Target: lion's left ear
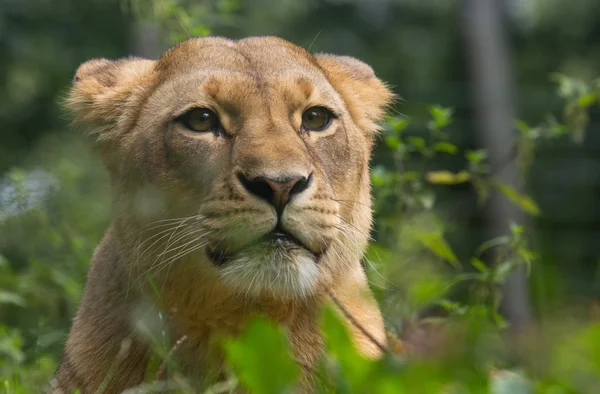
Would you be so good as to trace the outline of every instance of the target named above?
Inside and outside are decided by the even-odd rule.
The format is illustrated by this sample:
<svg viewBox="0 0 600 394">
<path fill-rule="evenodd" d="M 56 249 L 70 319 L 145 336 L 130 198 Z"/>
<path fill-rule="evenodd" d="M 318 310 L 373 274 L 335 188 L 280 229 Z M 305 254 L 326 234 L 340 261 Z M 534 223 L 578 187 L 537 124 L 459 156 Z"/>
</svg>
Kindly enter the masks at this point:
<svg viewBox="0 0 600 394">
<path fill-rule="evenodd" d="M 378 122 L 382 119 L 386 109 L 395 99 L 395 95 L 381 80 L 376 77 L 372 68 L 364 62 L 349 56 L 339 56 L 327 54 L 316 54 L 315 58 L 329 81 L 340 94 L 344 100 L 352 117 L 361 129 L 371 133 L 379 130 Z"/>
</svg>

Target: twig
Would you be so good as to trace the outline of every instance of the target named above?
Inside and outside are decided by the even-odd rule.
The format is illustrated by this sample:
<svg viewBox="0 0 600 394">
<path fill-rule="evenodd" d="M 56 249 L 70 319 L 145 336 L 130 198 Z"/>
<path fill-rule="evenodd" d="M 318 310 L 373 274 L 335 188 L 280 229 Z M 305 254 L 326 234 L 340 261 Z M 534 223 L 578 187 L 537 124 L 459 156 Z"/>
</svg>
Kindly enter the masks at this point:
<svg viewBox="0 0 600 394">
<path fill-rule="evenodd" d="M 179 339 L 177 341 L 170 350 L 157 371 L 155 379 L 157 380 L 161 380 L 166 370 L 166 366 L 169 359 L 171 358 L 175 351 L 177 351 L 181 346 L 187 339 L 187 335 L 184 335 Z"/>
<path fill-rule="evenodd" d="M 296 364 L 305 369 L 309 372 L 313 373 L 317 371 L 310 365 L 304 362 L 297 359 L 295 359 L 293 360 L 297 363 Z"/>
<path fill-rule="evenodd" d="M 175 17 L 182 28 L 186 34 L 189 40 L 191 37 L 189 33 L 185 27 L 177 14 L 175 14 Z"/>
<path fill-rule="evenodd" d="M 233 377 L 225 381 L 219 382 L 209 387 L 203 394 L 220 394 L 230 392 L 236 388 L 238 384 L 238 380 L 234 377 Z"/>
<path fill-rule="evenodd" d="M 163 393 L 168 391 L 172 391 L 177 389 L 181 389 L 180 385 L 176 382 L 170 381 L 156 381 L 148 383 L 144 383 L 138 386 L 133 387 L 122 392 L 121 394 L 140 394 L 159 393 Z"/>
<path fill-rule="evenodd" d="M 314 38 L 308 48 L 307 51 L 311 51 L 310 50 L 312 46 L 315 42 L 321 33 L 322 31 L 322 29 L 321 29 Z"/>
<path fill-rule="evenodd" d="M 366 337 L 382 351 L 382 352 L 387 353 L 388 351 L 387 347 L 382 344 L 365 329 L 347 309 L 343 306 L 339 300 L 333 293 L 330 289 L 326 289 L 329 296 L 334 302 L 336 305 L 342 312 L 345 316 L 356 328 L 360 330 L 362 334 Z"/>
<path fill-rule="evenodd" d="M 96 394 L 102 394 L 105 392 L 114 376 L 117 368 L 127 355 L 130 349 L 132 342 L 129 338 L 122 340 L 121 342 L 119 351 L 108 372 L 104 379 L 96 391 Z"/>
</svg>

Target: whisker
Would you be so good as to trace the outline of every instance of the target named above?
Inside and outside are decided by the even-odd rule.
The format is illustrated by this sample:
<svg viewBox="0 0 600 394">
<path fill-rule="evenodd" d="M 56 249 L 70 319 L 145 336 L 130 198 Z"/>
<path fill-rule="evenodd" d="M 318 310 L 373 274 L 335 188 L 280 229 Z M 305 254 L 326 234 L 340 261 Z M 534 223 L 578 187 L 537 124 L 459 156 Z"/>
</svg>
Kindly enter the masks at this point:
<svg viewBox="0 0 600 394">
<path fill-rule="evenodd" d="M 150 275 L 154 269 L 153 275 L 157 276 L 167 267 L 167 276 L 164 278 L 168 277 L 168 273 L 170 269 L 177 260 L 190 254 L 195 251 L 200 249 L 206 245 L 203 243 L 192 247 L 178 255 L 173 257 L 168 260 L 164 261 L 157 265 L 153 267 L 153 269 L 146 272 Z"/>
<path fill-rule="evenodd" d="M 181 222 L 173 232 L 171 235 L 171 236 L 167 241 L 165 248 L 165 250 L 168 249 L 171 244 L 171 241 L 176 232 L 185 224 L 185 222 L 195 217 L 190 217 Z"/>
<path fill-rule="evenodd" d="M 162 230 L 146 239 L 141 243 L 139 245 L 140 250 L 142 246 L 152 240 L 158 236 L 162 234 L 169 233 L 175 230 L 173 227 L 175 226 Z"/>
<path fill-rule="evenodd" d="M 178 241 L 185 240 L 186 237 L 193 233 L 204 230 L 203 229 L 203 228 L 192 227 L 191 225 L 186 225 L 176 237 L 166 244 L 164 249 L 163 252 L 157 254 L 157 258 L 164 254 L 168 252 L 170 246 L 173 245 L 177 245 Z"/>
<path fill-rule="evenodd" d="M 387 283 L 391 285 L 394 289 L 399 290 L 400 288 L 393 282 L 378 271 L 375 267 L 368 259 L 364 258 L 364 259 L 368 264 L 373 271 Z M 377 286 L 381 288 L 381 289 L 388 290 L 389 290 L 389 288 L 379 285 Z"/>
<path fill-rule="evenodd" d="M 154 267 L 153 269 L 159 270 L 154 273 L 157 274 L 165 267 L 170 265 L 175 261 L 191 253 L 196 250 L 200 249 L 205 246 L 208 242 L 204 242 L 192 246 L 185 250 L 180 252 L 174 256 L 171 257 L 167 260 L 162 262 Z M 199 238 L 195 240 L 197 241 L 201 238 Z"/>
<path fill-rule="evenodd" d="M 185 247 L 197 242 L 211 232 L 207 231 L 182 245 L 169 248 L 166 246 L 164 251 L 158 254 L 156 258 L 148 270 L 148 272 L 154 269 L 167 265 L 179 257 L 182 257 L 182 253 L 186 253 Z M 206 230 L 202 228 L 194 229 L 193 228 L 185 231 L 175 240 L 171 242 L 171 245 L 177 245 L 178 240 L 186 240 L 189 236 L 193 234 L 202 231 Z M 183 251 L 176 252 L 175 256 L 170 256 L 166 262 L 163 256 L 173 252 L 178 249 L 182 249 L 183 247 Z M 197 245 L 191 245 L 191 249 Z M 202 246 L 208 243 L 206 242 Z"/>
<path fill-rule="evenodd" d="M 365 206 L 369 208 L 371 208 L 370 204 L 368 204 L 361 202 L 352 200 L 334 199 L 330 199 L 336 202 L 344 203 L 348 205 L 352 204 L 356 204 Z"/>
<path fill-rule="evenodd" d="M 372 262 L 370 262 L 365 256 L 361 257 L 368 263 L 371 269 L 385 281 L 390 284 L 396 289 L 398 289 L 398 286 L 387 278 L 376 269 Z M 352 238 L 344 231 L 340 231 L 341 236 L 342 235 L 351 242 L 353 242 L 358 249 L 358 245 L 356 244 L 356 240 Z M 384 290 L 389 290 L 388 288 L 377 284 L 367 278 L 367 279 L 371 284 Z"/>
<path fill-rule="evenodd" d="M 143 226 L 147 226 L 159 223 L 166 222 L 181 221 L 189 219 L 194 217 L 198 217 L 201 215 L 190 215 L 192 216 L 188 216 L 176 218 L 169 218 L 158 220 L 146 224 Z"/>
<path fill-rule="evenodd" d="M 138 244 L 136 248 L 135 259 L 129 272 L 129 286 L 126 294 L 128 294 L 130 288 L 141 280 L 145 274 L 156 266 L 156 259 L 142 274 L 141 265 L 142 257 L 163 240 L 168 237 L 166 249 L 170 246 L 169 241 L 171 241 L 175 235 L 180 229 L 188 227 L 191 220 L 198 221 L 203 217 L 198 214 L 179 218 L 171 218 L 163 219 L 151 222 L 143 226 L 138 237 Z M 161 230 L 141 242 L 142 234 L 153 229 L 159 229 Z M 131 278 L 133 271 L 137 271 L 138 276 L 133 282 Z M 189 233 L 190 229 L 186 229 L 183 233 Z M 151 242 L 150 244 L 142 250 L 143 246 Z M 161 227 L 167 227 L 166 229 L 160 229 Z M 193 227 L 191 230 L 196 230 Z"/>
<path fill-rule="evenodd" d="M 355 230 L 352 231 L 355 231 L 367 239 L 367 240 L 371 241 L 373 240 L 371 236 L 369 234 L 365 234 L 352 223 L 347 220 L 343 217 L 339 215 L 335 215 L 346 224 L 350 226 Z"/>
<path fill-rule="evenodd" d="M 142 257 L 158 243 L 162 240 L 171 235 L 172 232 L 176 230 L 170 228 L 168 232 L 167 230 L 163 235 L 158 238 L 151 244 L 147 247 L 146 247 L 142 253 L 138 254 L 136 261 L 136 264 L 139 264 Z"/>
<path fill-rule="evenodd" d="M 202 217 L 199 215 L 190 216 L 181 218 L 164 219 L 155 221 L 142 225 L 143 232 L 149 231 L 156 228 L 167 226 L 175 226 L 177 223 L 185 221 L 192 218 L 196 218 L 200 219 Z"/>
<path fill-rule="evenodd" d="M 211 232 L 205 232 L 205 233 L 186 243 L 179 246 L 174 247 L 164 251 L 157 255 L 159 257 L 174 251 L 178 249 L 180 249 L 188 245 L 209 234 Z M 178 239 L 183 239 L 181 238 L 187 237 L 198 232 L 205 231 L 205 229 L 203 228 L 198 228 L 200 229 L 190 230 L 180 236 Z M 173 241 L 174 245 L 178 241 Z"/>
</svg>

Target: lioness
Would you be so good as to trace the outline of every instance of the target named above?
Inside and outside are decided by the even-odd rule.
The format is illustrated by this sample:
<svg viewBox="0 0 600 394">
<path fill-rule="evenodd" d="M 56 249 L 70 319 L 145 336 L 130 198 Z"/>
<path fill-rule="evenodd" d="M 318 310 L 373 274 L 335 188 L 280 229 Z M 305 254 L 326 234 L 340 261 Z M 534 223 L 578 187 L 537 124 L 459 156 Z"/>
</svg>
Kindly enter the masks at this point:
<svg viewBox="0 0 600 394">
<path fill-rule="evenodd" d="M 89 132 L 97 135 L 97 147 L 110 173 L 114 197 L 114 215 L 110 226 L 93 257 L 83 298 L 75 319 L 51 391 L 69 393 L 76 387 L 86 394 L 104 387 L 104 393 L 116 393 L 143 382 L 151 346 L 136 327 L 136 319 L 155 306 L 169 312 L 164 322 L 173 338 L 185 337 L 175 353 L 182 373 L 199 379 L 209 370 L 219 370 L 222 358 L 209 347 L 212 333 L 235 334 L 249 318 L 262 313 L 286 326 L 296 361 L 306 367 L 300 390 L 310 391 L 310 368 L 319 356 L 323 345 L 318 329 L 319 308 L 334 298 L 356 319 L 348 324 L 358 349 L 371 358 L 382 352 L 375 342 L 386 343 L 382 317 L 371 294 L 360 262 L 371 226 L 369 162 L 377 122 L 394 96 L 368 65 L 351 57 L 322 54 L 316 55 L 277 37 L 253 37 L 238 41 L 216 38 L 191 38 L 170 49 L 156 61 L 138 58 L 89 60 L 78 68 L 67 103 Z M 124 339 L 130 346 L 123 351 Z"/>
</svg>

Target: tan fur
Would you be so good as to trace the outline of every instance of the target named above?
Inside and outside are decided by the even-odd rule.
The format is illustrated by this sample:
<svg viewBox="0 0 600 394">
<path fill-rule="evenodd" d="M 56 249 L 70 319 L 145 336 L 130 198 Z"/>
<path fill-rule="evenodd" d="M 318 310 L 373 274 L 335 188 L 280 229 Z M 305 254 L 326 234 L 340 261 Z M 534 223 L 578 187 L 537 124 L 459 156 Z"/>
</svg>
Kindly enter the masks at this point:
<svg viewBox="0 0 600 394">
<path fill-rule="evenodd" d="M 157 61 L 134 58 L 111 61 L 104 59 L 88 61 L 78 69 L 67 105 L 76 113 L 76 121 L 98 137 L 98 148 L 110 172 L 114 194 L 113 222 L 93 257 L 84 296 L 67 341 L 63 361 L 55 377 L 53 393 L 70 393 L 76 386 L 83 393 L 95 393 L 117 358 L 118 362 L 105 393 L 117 393 L 142 381 L 150 352 L 148 339 L 138 322 L 154 323 L 159 306 L 168 312 L 165 324 L 173 339 L 187 337 L 176 351 L 182 373 L 194 378 L 221 371 L 221 354 L 210 349 L 213 334 L 235 334 L 252 315 L 265 314 L 286 326 L 296 360 L 305 365 L 312 366 L 323 348 L 317 324 L 321 306 L 329 302 L 328 289 L 373 337 L 385 344 L 384 324 L 359 262 L 367 243 L 371 225 L 369 163 L 373 136 L 385 108 L 393 96 L 368 65 L 350 57 L 315 55 L 277 37 L 262 37 L 233 41 L 221 38 L 190 39 L 170 49 Z M 247 246 L 272 230 L 277 220 L 274 207 L 247 192 L 235 175 L 241 170 L 248 176 L 314 175 L 309 188 L 289 202 L 281 218 L 282 225 L 306 246 L 306 250 Z M 193 107 L 211 108 L 218 115 L 228 136 L 192 133 L 173 120 Z M 312 106 L 328 106 L 338 117 L 323 132 L 301 132 L 301 112 Z M 381 352 L 357 327 L 348 324 L 358 347 L 366 356 L 375 357 Z M 232 261 L 219 268 L 207 256 L 207 248 L 225 248 L 236 253 Z M 310 391 L 310 376 L 307 371 L 300 390 Z M 150 277 L 159 294 L 147 284 Z"/>
</svg>

